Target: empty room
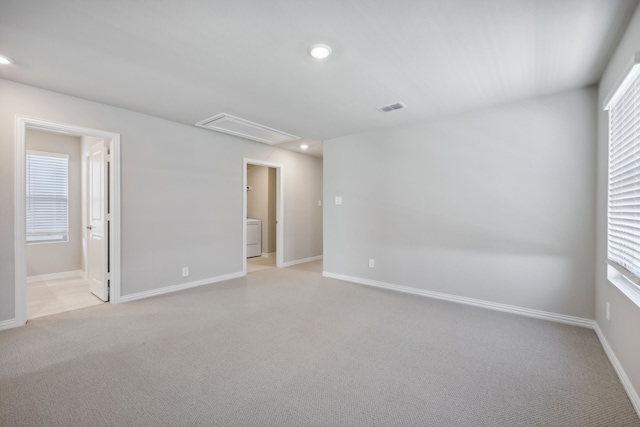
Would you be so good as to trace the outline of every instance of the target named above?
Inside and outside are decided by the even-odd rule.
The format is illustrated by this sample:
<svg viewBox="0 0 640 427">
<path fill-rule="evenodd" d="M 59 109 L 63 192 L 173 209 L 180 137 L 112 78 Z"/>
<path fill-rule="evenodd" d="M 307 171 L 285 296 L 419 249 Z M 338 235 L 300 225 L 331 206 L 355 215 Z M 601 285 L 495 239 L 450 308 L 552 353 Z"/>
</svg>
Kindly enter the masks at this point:
<svg viewBox="0 0 640 427">
<path fill-rule="evenodd" d="M 95 0 L 0 0 L 0 426 L 639 426 L 640 419 L 640 189 L 640 9 L 638 0 L 271 0 Z"/>
</svg>

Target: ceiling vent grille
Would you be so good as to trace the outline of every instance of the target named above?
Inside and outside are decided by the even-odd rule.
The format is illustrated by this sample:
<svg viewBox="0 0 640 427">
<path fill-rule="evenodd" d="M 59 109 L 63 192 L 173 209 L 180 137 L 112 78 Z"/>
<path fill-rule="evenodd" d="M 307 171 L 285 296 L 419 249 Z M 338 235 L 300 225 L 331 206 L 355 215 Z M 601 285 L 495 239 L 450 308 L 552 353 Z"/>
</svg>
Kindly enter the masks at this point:
<svg viewBox="0 0 640 427">
<path fill-rule="evenodd" d="M 260 142 L 271 145 L 273 145 L 300 139 L 299 137 L 243 119 L 224 113 L 215 116 L 196 123 L 196 126 Z"/>
<path fill-rule="evenodd" d="M 402 109 L 407 107 L 404 103 L 400 102 L 384 106 L 377 107 L 377 109 L 381 112 L 386 113 L 397 110 Z"/>
</svg>

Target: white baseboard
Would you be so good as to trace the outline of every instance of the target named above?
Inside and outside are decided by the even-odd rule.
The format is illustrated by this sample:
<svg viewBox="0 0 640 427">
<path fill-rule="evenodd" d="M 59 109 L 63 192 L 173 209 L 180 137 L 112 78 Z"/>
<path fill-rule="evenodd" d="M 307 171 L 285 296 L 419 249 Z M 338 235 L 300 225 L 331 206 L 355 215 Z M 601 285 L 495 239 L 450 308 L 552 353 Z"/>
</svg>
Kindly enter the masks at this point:
<svg viewBox="0 0 640 427">
<path fill-rule="evenodd" d="M 470 298 L 436 292 L 400 285 L 382 282 L 323 271 L 323 276 L 370 286 L 388 289 L 411 294 L 474 306 L 531 317 L 579 326 L 593 329 L 595 324 L 594 320 L 537 310 L 521 307 Z"/>
<path fill-rule="evenodd" d="M 18 326 L 22 326 L 17 324 L 15 319 L 7 319 L 9 320 L 1 321 L 0 322 L 0 330 L 2 330 L 14 328 Z"/>
<path fill-rule="evenodd" d="M 241 271 L 237 273 L 233 273 L 226 275 L 220 276 L 174 285 L 152 290 L 126 295 L 122 295 L 119 302 L 123 303 L 152 297 L 195 287 L 201 286 L 245 276 Z"/>
<path fill-rule="evenodd" d="M 608 343 L 597 322 L 594 322 L 594 329 L 602 345 L 606 354 L 609 359 L 622 383 L 623 386 L 638 416 L 640 417 L 640 398 L 623 368 L 612 349 Z"/>
<path fill-rule="evenodd" d="M 26 279 L 26 283 L 31 283 L 44 281 L 66 279 L 79 278 L 85 278 L 85 272 L 81 270 L 77 270 L 73 271 L 70 271 L 53 273 L 33 276 L 28 276 Z"/>
<path fill-rule="evenodd" d="M 263 252 L 261 255 L 261 257 L 267 258 L 271 258 L 276 256 L 276 252 L 266 253 Z"/>
<path fill-rule="evenodd" d="M 312 257 L 291 261 L 282 263 L 282 267 L 289 267 L 295 265 L 309 262 L 318 260 L 323 259 L 323 255 Z"/>
</svg>

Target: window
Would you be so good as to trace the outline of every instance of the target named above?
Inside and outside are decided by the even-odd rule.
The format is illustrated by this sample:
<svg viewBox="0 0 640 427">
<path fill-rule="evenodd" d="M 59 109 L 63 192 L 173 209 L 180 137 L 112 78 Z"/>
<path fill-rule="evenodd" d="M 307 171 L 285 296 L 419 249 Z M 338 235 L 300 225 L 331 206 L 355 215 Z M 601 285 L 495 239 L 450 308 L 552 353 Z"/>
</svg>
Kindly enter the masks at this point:
<svg viewBox="0 0 640 427">
<path fill-rule="evenodd" d="M 68 155 L 31 151 L 27 151 L 26 160 L 26 243 L 63 242 L 68 241 Z"/>
<path fill-rule="evenodd" d="M 608 102 L 606 108 L 609 112 L 609 162 L 608 185 L 608 228 L 607 241 L 608 247 L 609 279 L 633 300 L 639 303 L 640 277 L 640 54 L 635 54 L 631 69 Z M 629 293 L 629 285 L 635 293 Z"/>
</svg>

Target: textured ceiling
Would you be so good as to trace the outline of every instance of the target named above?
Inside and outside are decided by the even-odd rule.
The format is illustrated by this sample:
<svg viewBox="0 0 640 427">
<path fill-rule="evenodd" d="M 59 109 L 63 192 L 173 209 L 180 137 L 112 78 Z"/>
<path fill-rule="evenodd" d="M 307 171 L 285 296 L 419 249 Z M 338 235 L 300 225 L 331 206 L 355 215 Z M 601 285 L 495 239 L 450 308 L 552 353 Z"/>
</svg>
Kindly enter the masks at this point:
<svg viewBox="0 0 640 427">
<path fill-rule="evenodd" d="M 230 0 L 103 0 L 0 0 L 0 52 L 14 59 L 15 65 L 0 68 L 0 77 L 192 125 L 201 120 L 223 112 L 299 136 L 312 145 L 310 153 L 321 154 L 321 140 L 373 129 L 416 122 L 434 117 L 582 87 L 597 82 L 610 53 L 639 1 L 635 0 L 339 0 Z M 332 45 L 334 55 L 320 63 L 306 54 L 309 46 L 320 42 Z M 408 108 L 383 115 L 375 108 L 401 100 Z M 282 144 L 294 150 L 300 142 Z"/>
</svg>

